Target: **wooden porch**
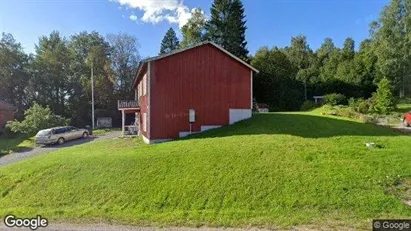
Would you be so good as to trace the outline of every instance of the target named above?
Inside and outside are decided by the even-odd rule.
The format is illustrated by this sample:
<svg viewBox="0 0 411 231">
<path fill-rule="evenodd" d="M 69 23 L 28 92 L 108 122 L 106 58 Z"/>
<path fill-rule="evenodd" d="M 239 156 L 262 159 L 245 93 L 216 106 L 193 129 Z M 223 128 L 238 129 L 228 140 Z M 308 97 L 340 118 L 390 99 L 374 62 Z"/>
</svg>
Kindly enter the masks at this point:
<svg viewBox="0 0 411 231">
<path fill-rule="evenodd" d="M 140 106 L 139 108 L 138 101 L 134 100 L 118 100 L 118 108 L 122 113 L 122 136 L 134 136 L 132 135 L 138 136 L 140 135 L 139 122 Z M 135 120 L 133 124 L 126 125 L 125 122 L 125 118 L 126 114 L 132 114 L 134 113 L 135 115 Z"/>
</svg>

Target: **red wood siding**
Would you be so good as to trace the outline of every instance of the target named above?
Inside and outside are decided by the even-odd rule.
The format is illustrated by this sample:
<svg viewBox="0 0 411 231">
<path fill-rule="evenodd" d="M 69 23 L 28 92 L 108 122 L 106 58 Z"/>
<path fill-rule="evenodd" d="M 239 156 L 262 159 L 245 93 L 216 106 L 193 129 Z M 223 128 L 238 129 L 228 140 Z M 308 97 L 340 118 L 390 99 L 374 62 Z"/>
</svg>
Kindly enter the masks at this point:
<svg viewBox="0 0 411 231">
<path fill-rule="evenodd" d="M 14 119 L 14 111 L 12 110 L 4 110 L 0 109 L 0 131 L 3 131 L 3 129 L 7 121 L 15 120 Z"/>
<path fill-rule="evenodd" d="M 193 124 L 192 131 L 200 131 L 201 126 L 210 125 L 229 125 L 229 109 L 251 109 L 251 70 L 228 55 L 211 45 L 205 45 L 161 59 L 151 62 L 151 126 L 151 135 L 150 139 L 162 139 L 179 138 L 179 132 L 189 131 L 188 113 L 189 109 L 194 109 L 196 113 L 196 122 Z"/>
<path fill-rule="evenodd" d="M 147 129 L 145 132 L 143 129 L 144 118 L 143 117 L 144 113 L 147 113 L 147 119 L 149 118 L 148 103 L 148 87 L 145 89 L 147 89 L 146 94 L 139 97 L 138 100 L 140 108 L 139 122 L 140 122 L 139 126 L 141 134 L 148 138 L 150 138 L 148 133 L 149 129 L 148 122 L 147 125 Z M 142 78 L 147 72 L 147 64 L 145 64 L 145 65 L 137 79 L 137 82 L 135 88 L 139 89 L 138 88 L 138 84 L 143 83 L 143 78 Z M 147 82 L 149 82 L 148 79 L 150 77 L 147 77 Z"/>
</svg>

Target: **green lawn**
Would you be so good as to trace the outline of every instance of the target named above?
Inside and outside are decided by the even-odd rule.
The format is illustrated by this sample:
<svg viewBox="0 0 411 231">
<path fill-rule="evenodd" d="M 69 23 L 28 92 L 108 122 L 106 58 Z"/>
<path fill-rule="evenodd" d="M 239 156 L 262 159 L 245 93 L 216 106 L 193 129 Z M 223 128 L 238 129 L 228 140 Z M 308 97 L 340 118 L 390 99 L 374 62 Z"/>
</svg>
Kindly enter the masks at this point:
<svg viewBox="0 0 411 231">
<path fill-rule="evenodd" d="M 34 147 L 34 137 L 30 137 L 23 135 L 18 136 L 13 138 L 6 138 L 5 136 L 1 135 L 0 136 L 0 156 L 7 154 L 14 151 L 19 151 L 25 149 L 30 149 Z"/>
<path fill-rule="evenodd" d="M 411 104 L 403 103 L 399 103 L 401 104 L 397 104 L 397 109 L 394 111 L 398 112 L 403 113 L 411 111 Z"/>
<path fill-rule="evenodd" d="M 103 135 L 110 132 L 117 131 L 121 131 L 121 128 L 101 128 L 93 130 L 93 135 L 100 136 L 98 135 Z"/>
<path fill-rule="evenodd" d="M 370 229 L 372 218 L 411 218 L 411 208 L 401 201 L 411 199 L 408 186 L 401 184 L 411 180 L 410 137 L 396 132 L 388 128 L 327 116 L 318 116 L 318 109 L 308 113 L 272 113 L 256 115 L 251 119 L 229 127 L 214 130 L 185 139 L 151 146 L 143 144 L 139 139 L 120 139 L 89 143 L 64 149 L 0 168 L 0 215 L 11 213 L 23 217 L 39 214 L 50 219 L 80 222 L 101 221 L 135 225 L 234 226 L 252 226 L 279 227 L 302 226 L 335 228 L 346 227 Z M 369 149 L 364 146 L 367 141 L 382 144 L 384 148 Z"/>
</svg>

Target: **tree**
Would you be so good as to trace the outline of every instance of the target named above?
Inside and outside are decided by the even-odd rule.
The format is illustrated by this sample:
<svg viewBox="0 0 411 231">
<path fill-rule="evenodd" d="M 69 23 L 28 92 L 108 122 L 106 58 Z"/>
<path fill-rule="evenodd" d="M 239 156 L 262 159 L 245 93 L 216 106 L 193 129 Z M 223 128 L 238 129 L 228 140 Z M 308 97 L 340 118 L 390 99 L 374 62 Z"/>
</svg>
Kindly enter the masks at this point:
<svg viewBox="0 0 411 231">
<path fill-rule="evenodd" d="M 179 46 L 179 41 L 174 30 L 170 27 L 168 31 L 166 33 L 161 43 L 160 54 L 164 54 L 172 52 L 174 50 L 178 49 L 180 45 Z"/>
<path fill-rule="evenodd" d="M 113 96 L 114 94 L 114 86 L 115 78 L 113 72 L 112 74 L 111 65 L 107 51 L 101 46 L 92 46 L 88 54 L 87 59 L 87 64 L 92 70 L 93 68 L 94 88 L 95 88 L 94 93 L 95 101 L 97 108 L 112 109 L 116 101 Z"/>
<path fill-rule="evenodd" d="M 20 43 L 17 43 L 11 34 L 5 34 L 3 33 L 0 40 L 0 99 L 10 103 L 16 106 L 20 109 L 24 108 L 29 102 L 27 91 L 27 83 L 30 77 L 29 73 L 30 57 L 24 53 L 23 49 Z"/>
<path fill-rule="evenodd" d="M 214 0 L 211 9 L 211 18 L 206 25 L 206 35 L 207 39 L 212 41 L 220 45 L 236 56 L 248 62 L 248 51 L 246 47 L 247 43 L 245 39 L 245 33 L 247 28 L 246 23 L 244 11 L 244 6 L 240 0 Z"/>
<path fill-rule="evenodd" d="M 42 105 L 49 105 L 51 110 L 55 113 L 61 115 L 65 114 L 66 104 L 72 90 L 71 86 L 69 83 L 71 74 L 70 70 L 71 58 L 71 54 L 68 48 L 66 39 L 60 36 L 59 32 L 54 31 L 48 36 L 43 36 L 39 39 L 39 43 L 35 47 L 35 56 L 32 67 L 33 71 L 33 75 L 29 82 L 31 96 L 34 101 L 36 101 Z"/>
<path fill-rule="evenodd" d="M 72 87 L 72 93 L 68 100 L 68 109 L 71 113 L 70 117 L 72 125 L 83 126 L 91 123 L 91 67 L 88 62 L 87 58 L 92 47 L 102 47 L 105 51 L 104 57 L 108 56 L 110 48 L 109 44 L 105 41 L 104 37 L 97 32 L 94 31 L 90 32 L 83 31 L 70 37 L 69 45 L 70 52 L 74 55 L 70 67 L 72 75 L 70 79 L 70 83 Z M 103 71 L 105 66 L 98 66 L 96 62 L 93 66 L 94 72 L 97 74 Z M 101 92 L 100 89 L 99 91 L 95 86 L 96 92 Z"/>
<path fill-rule="evenodd" d="M 319 49 L 316 52 L 319 62 L 319 66 L 324 65 L 324 62 L 326 62 L 332 53 L 333 52 L 337 49 L 331 38 L 325 38 L 324 42 L 323 43 Z"/>
<path fill-rule="evenodd" d="M 357 86 L 360 82 L 360 81 L 359 77 L 355 71 L 354 65 L 355 49 L 354 51 L 355 46 L 355 42 L 352 38 L 348 37 L 344 42 L 343 48 L 341 49 L 341 53 L 340 60 L 337 66 L 337 69 L 335 73 L 335 77 L 336 79 L 346 83 L 353 84 L 357 84 Z"/>
<path fill-rule="evenodd" d="M 315 71 L 309 68 L 314 65 L 313 58 L 313 53 L 308 44 L 305 36 L 300 35 L 291 38 L 291 46 L 285 50 L 289 59 L 294 66 L 297 67 L 298 71 L 296 77 L 299 80 L 303 82 L 305 87 L 304 90 L 305 92 L 304 97 L 307 101 L 307 83 L 312 76 L 315 75 Z"/>
<path fill-rule="evenodd" d="M 344 44 L 342 50 L 342 59 L 345 60 L 352 60 L 354 58 L 355 52 L 355 43 L 353 39 L 349 37 L 344 41 Z"/>
<path fill-rule="evenodd" d="M 69 124 L 69 120 L 57 115 L 53 114 L 49 107 L 43 107 L 36 103 L 34 103 L 31 107 L 24 112 L 25 117 L 23 121 L 20 122 L 16 120 L 9 122 L 6 126 L 11 129 L 11 132 L 28 134 L 32 135 L 36 134 L 39 130 L 46 129 L 52 127 L 62 126 L 66 126 Z"/>
<path fill-rule="evenodd" d="M 393 94 L 393 89 L 391 83 L 388 79 L 388 78 L 384 77 L 380 82 L 378 85 L 378 88 L 375 96 L 376 98 L 376 104 L 374 108 L 376 112 L 383 114 L 386 114 L 392 112 L 395 108 L 395 98 Z"/>
<path fill-rule="evenodd" d="M 266 47 L 261 47 L 256 53 L 251 64 L 260 71 L 255 77 L 253 83 L 253 90 L 254 96 L 258 102 L 267 103 L 275 110 L 298 110 L 303 101 L 302 86 L 301 82 L 295 80 L 296 70 L 294 66 L 287 57 L 284 52 L 277 48 L 270 49 Z"/>
<path fill-rule="evenodd" d="M 107 38 L 111 48 L 110 56 L 111 66 L 114 73 L 114 81 L 115 93 L 118 99 L 134 99 L 134 94 L 131 88 L 137 69 L 138 62 L 140 61 L 140 56 L 138 50 L 137 38 L 131 35 L 125 33 L 115 34 L 117 35 L 112 34 L 108 35 Z"/>
<path fill-rule="evenodd" d="M 411 57 L 411 40 L 409 34 L 409 28 L 411 28 L 411 14 L 409 13 L 411 9 L 411 5 L 409 0 L 392 0 L 384 9 L 381 13 L 378 21 L 371 24 L 372 36 L 375 46 L 375 53 L 378 58 L 377 61 L 377 66 L 382 75 L 390 79 L 400 97 L 404 96 L 406 86 L 411 84 Z"/>
<path fill-rule="evenodd" d="M 194 10 L 191 15 L 191 17 L 187 22 L 181 29 L 183 38 L 180 44 L 181 47 L 187 47 L 201 42 L 204 41 L 206 20 L 204 13 L 201 9 L 194 9 Z"/>
<path fill-rule="evenodd" d="M 374 91 L 375 93 L 376 87 L 376 79 L 382 79 L 378 77 L 380 74 L 376 66 L 377 58 L 373 44 L 373 40 L 367 39 L 361 42 L 359 50 L 354 59 L 354 69 L 355 73 L 358 77 L 361 86 L 364 92 L 364 98 L 369 98 Z"/>
</svg>

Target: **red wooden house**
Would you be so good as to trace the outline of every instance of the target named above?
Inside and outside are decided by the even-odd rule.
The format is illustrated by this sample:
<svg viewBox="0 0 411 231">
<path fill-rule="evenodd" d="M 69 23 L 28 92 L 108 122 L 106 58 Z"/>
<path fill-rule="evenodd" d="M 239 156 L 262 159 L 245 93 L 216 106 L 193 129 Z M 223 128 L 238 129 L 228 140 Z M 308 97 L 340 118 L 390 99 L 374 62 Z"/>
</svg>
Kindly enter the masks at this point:
<svg viewBox="0 0 411 231">
<path fill-rule="evenodd" d="M 146 59 L 141 62 L 133 86 L 136 92 L 135 96 L 139 106 L 136 115 L 143 138 L 146 143 L 153 143 L 165 141 L 185 136 L 194 133 L 231 124 L 244 119 L 250 118 L 252 114 L 252 89 L 253 73 L 258 71 L 253 67 L 214 43 L 209 41 L 194 46 L 178 50 L 168 54 Z"/>
</svg>

